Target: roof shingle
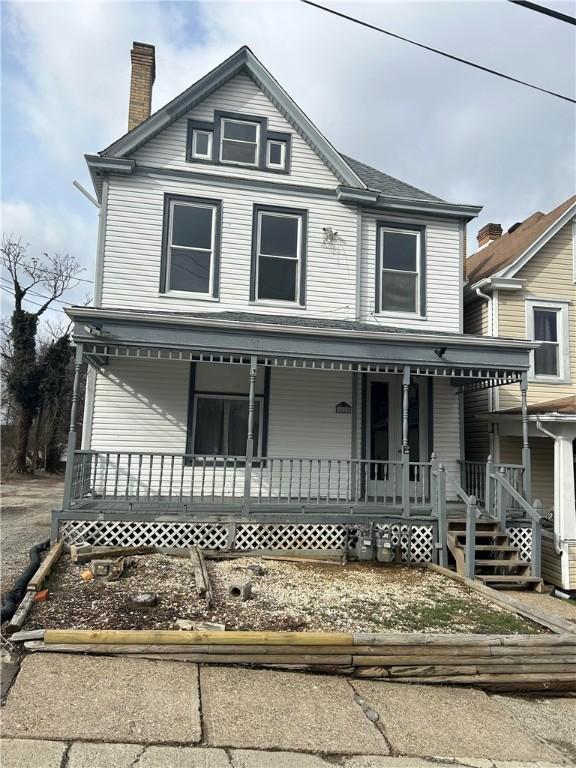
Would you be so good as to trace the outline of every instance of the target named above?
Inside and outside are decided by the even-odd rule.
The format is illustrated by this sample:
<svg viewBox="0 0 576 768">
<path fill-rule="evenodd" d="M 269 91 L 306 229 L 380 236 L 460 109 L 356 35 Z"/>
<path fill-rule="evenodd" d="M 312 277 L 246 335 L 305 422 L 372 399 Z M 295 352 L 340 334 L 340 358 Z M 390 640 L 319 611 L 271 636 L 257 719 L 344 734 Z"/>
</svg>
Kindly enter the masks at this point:
<svg viewBox="0 0 576 768">
<path fill-rule="evenodd" d="M 404 200 L 414 201 L 445 202 L 444 200 L 386 174 L 366 164 L 341 153 L 341 156 L 366 185 L 370 189 L 378 191 L 384 196 L 398 198 Z"/>
</svg>

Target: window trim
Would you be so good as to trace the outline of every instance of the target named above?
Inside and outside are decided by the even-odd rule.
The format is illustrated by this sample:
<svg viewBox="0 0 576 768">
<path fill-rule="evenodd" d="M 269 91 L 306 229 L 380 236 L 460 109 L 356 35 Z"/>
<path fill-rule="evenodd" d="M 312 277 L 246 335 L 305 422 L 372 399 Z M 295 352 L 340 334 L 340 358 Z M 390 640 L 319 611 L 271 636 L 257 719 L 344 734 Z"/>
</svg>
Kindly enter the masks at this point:
<svg viewBox="0 0 576 768">
<path fill-rule="evenodd" d="M 164 193 L 163 227 L 160 272 L 160 293 L 164 296 L 176 296 L 198 300 L 213 300 L 219 297 L 221 243 L 222 227 L 222 200 Z M 205 293 L 174 289 L 169 289 L 170 254 L 171 246 L 172 219 L 171 212 L 176 204 L 187 205 L 194 207 L 211 207 L 214 211 L 212 225 L 213 248 L 210 269 L 210 279 L 209 290 Z"/>
<path fill-rule="evenodd" d="M 229 167 L 244 168 L 255 170 L 265 168 L 266 143 L 268 132 L 268 123 L 267 118 L 248 114 L 218 110 L 214 109 L 214 150 L 213 154 L 216 164 Z M 223 123 L 224 120 L 255 124 L 259 127 L 258 132 L 258 140 L 255 164 L 222 160 Z"/>
<path fill-rule="evenodd" d="M 253 208 L 252 247 L 250 291 L 250 302 L 261 304 L 290 307 L 306 307 L 306 259 L 307 247 L 308 213 L 307 209 L 298 209 L 255 204 Z M 259 250 L 260 231 L 259 224 L 262 214 L 269 214 L 300 219 L 297 263 L 298 267 L 296 284 L 297 290 L 297 295 L 294 301 L 274 299 L 258 298 L 258 286 Z M 273 258 L 285 258 L 283 257 L 269 257 Z"/>
<path fill-rule="evenodd" d="M 277 170 L 284 169 L 286 160 L 286 146 L 285 142 L 267 138 L 267 143 L 266 160 L 267 168 Z M 273 163 L 270 156 L 271 154 L 271 149 L 272 145 L 277 145 L 280 149 L 280 154 L 281 158 L 279 163 Z"/>
<path fill-rule="evenodd" d="M 191 120 L 190 118 L 187 122 L 186 157 L 186 161 L 192 163 L 214 164 L 215 131 L 213 123 L 205 121 Z M 194 156 L 193 152 L 194 132 L 199 131 L 210 133 L 211 135 L 210 155 L 205 157 L 203 156 Z"/>
<path fill-rule="evenodd" d="M 530 351 L 530 367 L 528 375 L 528 380 L 536 383 L 571 384 L 570 363 L 570 352 L 568 314 L 568 307 L 570 303 L 568 300 L 527 298 L 525 302 L 526 324 L 526 335 L 529 340 L 535 341 L 534 318 L 534 309 L 555 311 L 557 313 L 558 375 L 536 374 L 534 367 L 534 351 Z"/>
<path fill-rule="evenodd" d="M 196 396 L 212 395 L 223 399 L 227 398 L 238 397 L 242 399 L 248 399 L 250 393 L 196 390 L 196 382 L 197 362 L 190 362 L 187 410 L 187 421 L 185 451 L 187 455 L 193 454 L 195 438 L 195 410 Z M 262 401 L 259 429 L 259 437 L 260 455 L 253 458 L 256 465 L 264 465 L 267 456 L 269 423 L 269 414 L 271 379 L 271 370 L 270 366 L 264 366 L 264 380 L 262 394 L 256 394 L 255 398 Z M 192 463 L 189 458 L 185 461 L 188 466 Z M 238 466 L 244 465 L 239 461 Z"/>
<path fill-rule="evenodd" d="M 192 144 L 191 151 L 192 157 L 196 160 L 210 160 L 213 155 L 213 150 L 212 146 L 213 142 L 213 131 L 199 128 L 192 128 Z M 208 150 L 206 154 L 199 153 L 197 149 L 197 138 L 199 134 L 207 135 L 208 141 Z"/>
<path fill-rule="evenodd" d="M 404 318 L 415 318 L 424 319 L 426 315 L 426 240 L 427 226 L 408 222 L 380 220 L 376 224 L 375 293 L 374 311 L 376 315 Z M 415 312 L 406 312 L 383 309 L 381 305 L 383 270 L 382 264 L 383 246 L 383 232 L 388 230 L 407 233 L 418 237 L 417 255 L 417 306 Z M 399 270 L 389 270 L 411 274 L 415 273 Z"/>
</svg>

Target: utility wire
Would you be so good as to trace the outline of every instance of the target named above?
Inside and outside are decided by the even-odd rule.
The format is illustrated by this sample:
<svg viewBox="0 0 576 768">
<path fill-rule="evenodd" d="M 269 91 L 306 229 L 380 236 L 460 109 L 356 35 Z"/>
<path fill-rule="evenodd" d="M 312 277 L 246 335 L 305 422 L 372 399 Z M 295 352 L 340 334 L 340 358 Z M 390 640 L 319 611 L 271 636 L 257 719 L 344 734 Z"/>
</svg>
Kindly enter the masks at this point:
<svg viewBox="0 0 576 768">
<path fill-rule="evenodd" d="M 43 304 L 34 301 L 24 296 L 22 300 L 27 301 L 33 305 L 40 307 L 44 306 Z M 4 291 L 13 297 L 15 296 L 14 292 L 8 288 L 0 284 L 0 289 Z M 49 306 L 48 305 L 47 310 L 57 312 L 63 312 L 63 310 L 54 308 Z"/>
<path fill-rule="evenodd" d="M 571 16 L 527 0 L 507 0 L 512 3 L 551 17 L 572 25 L 576 25 L 576 17 Z"/>
<path fill-rule="evenodd" d="M 35 296 L 43 299 L 48 300 L 49 298 L 39 293 L 29 289 L 24 289 L 26 292 L 24 299 L 28 293 Z M 50 300 L 67 306 L 71 306 L 70 302 L 65 301 L 55 298 Z M 4 288 L 14 294 L 10 287 L 2 286 Z M 0 280 L 4 280 L 4 282 L 9 282 L 3 278 L 0 278 Z"/>
<path fill-rule="evenodd" d="M 75 276 L 72 280 L 94 284 L 94 281 L 86 278 L 77 277 Z M 38 267 L 34 267 L 35 271 L 48 274 L 53 274 L 51 271 L 44 268 Z M 8 261 L 4 258 L 0 258 L 0 263 L 7 267 L 9 266 Z"/>
<path fill-rule="evenodd" d="M 547 94 L 572 103 L 576 105 L 576 99 L 570 97 L 527 82 L 498 71 L 470 61 L 446 52 L 415 41 L 385 29 L 322 5 L 312 0 L 300 0 L 300 2 L 319 9 L 336 16 L 410 44 L 452 60 L 502 78 Z"/>
</svg>

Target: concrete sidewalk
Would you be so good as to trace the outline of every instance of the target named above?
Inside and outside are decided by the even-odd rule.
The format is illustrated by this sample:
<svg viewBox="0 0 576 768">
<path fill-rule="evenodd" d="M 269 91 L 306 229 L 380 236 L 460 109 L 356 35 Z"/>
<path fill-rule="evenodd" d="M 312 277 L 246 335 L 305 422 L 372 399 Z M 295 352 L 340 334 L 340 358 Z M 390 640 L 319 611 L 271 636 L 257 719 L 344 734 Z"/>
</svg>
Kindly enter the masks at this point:
<svg viewBox="0 0 576 768">
<path fill-rule="evenodd" d="M 474 766 L 480 768 L 576 765 L 576 697 L 531 699 L 489 695 L 475 690 L 394 684 L 378 681 L 362 681 L 333 676 L 191 664 L 186 662 L 59 654 L 27 655 L 2 712 L 2 768 L 265 768 L 326 768 L 337 765 L 347 768 L 398 768 L 446 765 Z"/>
</svg>

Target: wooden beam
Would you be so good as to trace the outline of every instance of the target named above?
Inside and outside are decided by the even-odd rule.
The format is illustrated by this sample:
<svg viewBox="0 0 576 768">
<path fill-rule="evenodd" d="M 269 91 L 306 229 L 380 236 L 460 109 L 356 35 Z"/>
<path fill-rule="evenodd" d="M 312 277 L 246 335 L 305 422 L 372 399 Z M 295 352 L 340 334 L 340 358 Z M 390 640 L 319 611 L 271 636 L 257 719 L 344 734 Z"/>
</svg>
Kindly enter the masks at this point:
<svg viewBox="0 0 576 768">
<path fill-rule="evenodd" d="M 61 555 L 63 548 L 63 541 L 55 542 L 50 548 L 46 556 L 37 570 L 28 583 L 27 588 L 29 590 L 38 591 L 46 578 Z"/>
<path fill-rule="evenodd" d="M 47 644 L 66 643 L 78 644 L 83 643 L 93 644 L 100 643 L 126 644 L 191 645 L 229 644 L 246 645 L 256 644 L 263 645 L 305 645 L 314 646 L 318 645 L 349 646 L 353 644 L 352 635 L 347 633 L 311 633 L 303 632 L 227 631 L 223 632 L 176 630 L 74 630 L 46 629 L 44 639 Z"/>
</svg>

